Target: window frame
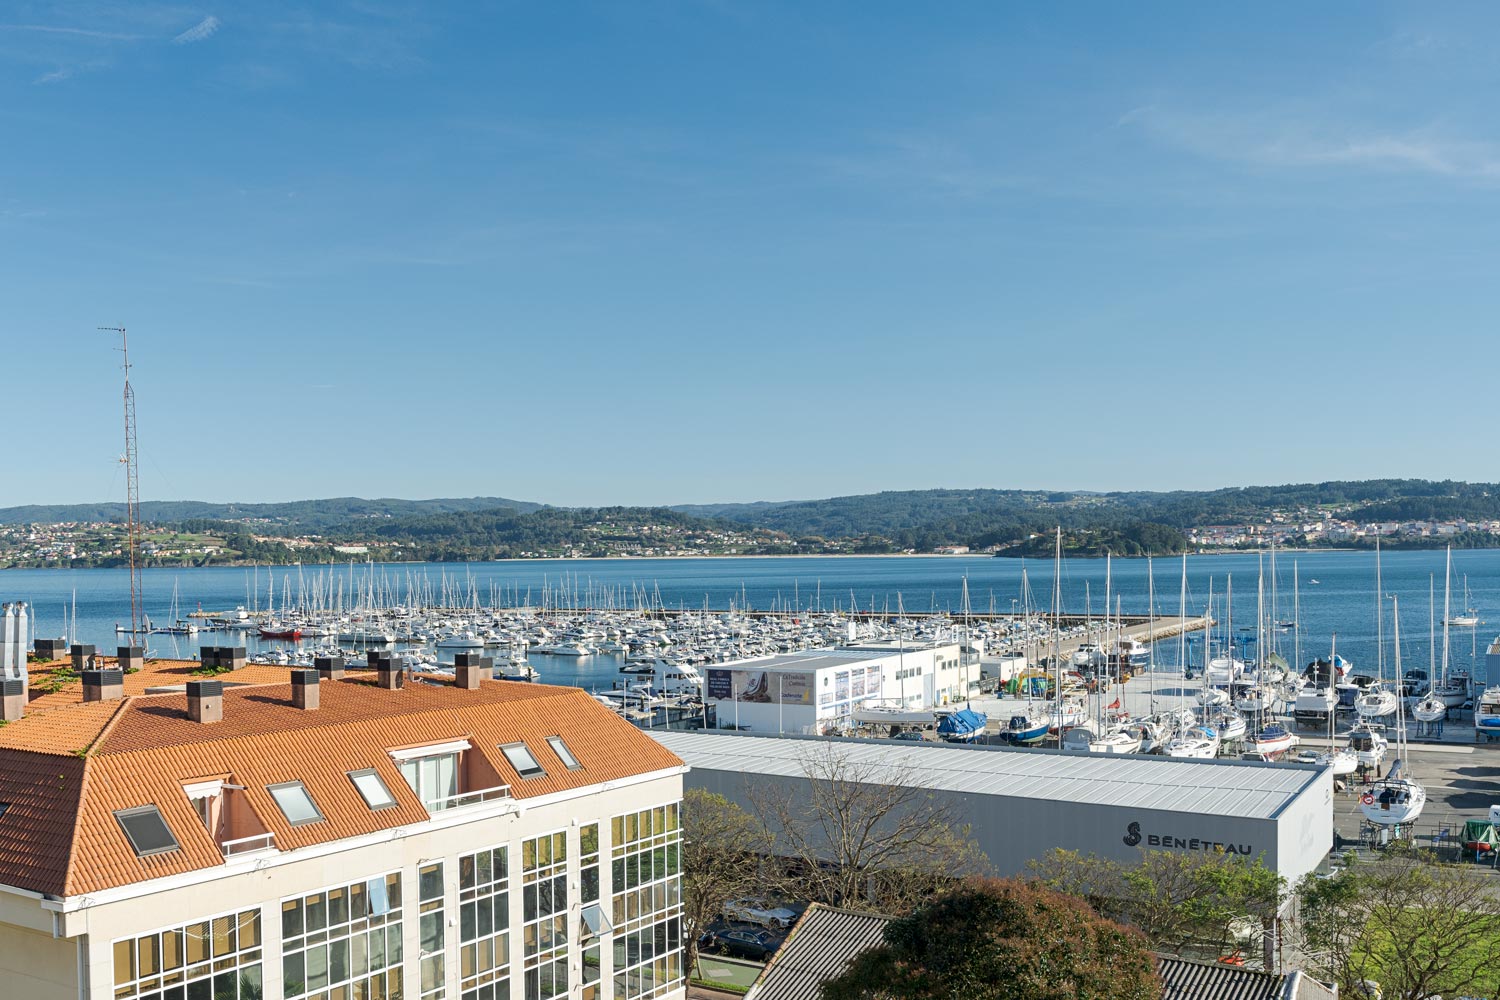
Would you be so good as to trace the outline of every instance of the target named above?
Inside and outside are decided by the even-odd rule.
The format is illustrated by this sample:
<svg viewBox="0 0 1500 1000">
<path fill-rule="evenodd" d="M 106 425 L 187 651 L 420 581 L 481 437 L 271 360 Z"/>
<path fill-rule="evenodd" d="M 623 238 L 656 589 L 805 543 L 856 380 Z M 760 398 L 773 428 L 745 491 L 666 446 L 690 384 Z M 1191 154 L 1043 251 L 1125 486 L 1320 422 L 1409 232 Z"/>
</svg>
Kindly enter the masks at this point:
<svg viewBox="0 0 1500 1000">
<path fill-rule="evenodd" d="M 266 786 L 266 790 L 286 822 L 293 827 L 315 824 L 327 820 L 325 816 L 302 780 L 296 779 L 289 781 L 270 784 Z M 314 812 L 314 817 L 294 820 L 288 815 L 285 808 L 276 795 L 277 790 L 295 788 L 299 789 Z"/>
<path fill-rule="evenodd" d="M 399 804 L 390 788 L 375 768 L 364 768 L 345 773 L 361 799 L 372 812 L 376 812 L 398 807 Z M 379 805 L 372 803 L 357 779 L 371 776 L 384 794 L 386 801 Z"/>
<path fill-rule="evenodd" d="M 175 833 L 167 823 L 158 806 L 154 803 L 148 803 L 143 805 L 114 811 L 113 815 L 137 857 L 144 858 L 181 850 L 181 845 Z M 171 846 L 167 846 L 142 850 L 125 821 L 139 816 L 154 815 L 171 842 Z"/>
<path fill-rule="evenodd" d="M 541 777 L 545 777 L 547 772 L 529 746 L 523 740 L 511 743 L 499 745 L 498 748 L 509 764 L 522 780 L 530 780 Z M 518 749 L 525 753 L 533 767 L 523 770 L 511 756 L 511 751 Z"/>
</svg>

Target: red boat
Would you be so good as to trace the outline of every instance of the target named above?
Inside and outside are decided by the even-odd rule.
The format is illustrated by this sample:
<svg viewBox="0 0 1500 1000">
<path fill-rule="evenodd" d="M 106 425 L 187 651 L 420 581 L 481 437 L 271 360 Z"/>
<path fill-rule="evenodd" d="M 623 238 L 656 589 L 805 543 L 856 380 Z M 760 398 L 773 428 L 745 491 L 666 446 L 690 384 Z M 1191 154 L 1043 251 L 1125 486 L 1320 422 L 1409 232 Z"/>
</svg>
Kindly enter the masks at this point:
<svg viewBox="0 0 1500 1000">
<path fill-rule="evenodd" d="M 300 640 L 302 633 L 300 629 L 295 627 L 286 629 L 280 629 L 262 626 L 258 630 L 261 638 L 283 640 Z"/>
</svg>

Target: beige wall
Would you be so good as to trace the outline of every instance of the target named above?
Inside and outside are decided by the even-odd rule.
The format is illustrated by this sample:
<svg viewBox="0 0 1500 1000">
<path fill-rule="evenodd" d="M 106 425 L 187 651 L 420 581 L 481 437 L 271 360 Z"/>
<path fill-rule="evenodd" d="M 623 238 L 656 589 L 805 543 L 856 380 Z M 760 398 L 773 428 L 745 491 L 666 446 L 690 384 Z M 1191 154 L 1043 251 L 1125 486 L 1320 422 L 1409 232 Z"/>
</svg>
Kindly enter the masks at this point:
<svg viewBox="0 0 1500 1000">
<path fill-rule="evenodd" d="M 448 828 L 409 827 L 372 843 L 316 857 L 314 848 L 271 858 L 271 863 L 256 871 L 256 859 L 242 860 L 215 879 L 186 885 L 172 885 L 173 880 L 160 880 L 159 891 L 133 898 L 104 901 L 65 916 L 67 934 L 88 936 L 88 996 L 93 1000 L 110 1000 L 113 983 L 112 941 L 260 905 L 265 943 L 263 964 L 265 996 L 275 997 L 281 994 L 280 900 L 399 869 L 402 873 L 407 995 L 416 997 L 419 979 L 416 879 L 419 865 L 443 858 L 448 889 L 446 916 L 457 921 L 457 856 L 488 847 L 510 844 L 511 879 L 513 995 L 520 995 L 515 979 L 522 968 L 521 945 L 520 841 L 564 829 L 569 835 L 570 865 L 576 869 L 579 826 L 598 821 L 607 846 L 611 816 L 681 800 L 683 780 L 675 774 L 558 801 L 528 805 L 521 803 L 521 812 L 464 821 Z M 449 996 L 457 996 L 456 924 L 447 928 Z M 440 815 L 438 822 L 485 815 L 486 805 Z M 608 846 L 603 849 L 603 894 L 610 893 Z M 581 953 L 574 947 L 572 956 L 576 983 Z M 609 983 L 609 948 L 605 949 L 604 982 Z M 577 893 L 577 877 L 569 875 L 570 893 Z M 72 942 L 65 942 L 69 949 L 68 970 L 73 969 Z M 570 913 L 576 926 L 576 897 Z M 0 961 L 0 977 L 10 967 Z"/>
<path fill-rule="evenodd" d="M 0 924 L 0 995 L 18 1000 L 77 1000 L 78 942 L 5 923 Z"/>
</svg>

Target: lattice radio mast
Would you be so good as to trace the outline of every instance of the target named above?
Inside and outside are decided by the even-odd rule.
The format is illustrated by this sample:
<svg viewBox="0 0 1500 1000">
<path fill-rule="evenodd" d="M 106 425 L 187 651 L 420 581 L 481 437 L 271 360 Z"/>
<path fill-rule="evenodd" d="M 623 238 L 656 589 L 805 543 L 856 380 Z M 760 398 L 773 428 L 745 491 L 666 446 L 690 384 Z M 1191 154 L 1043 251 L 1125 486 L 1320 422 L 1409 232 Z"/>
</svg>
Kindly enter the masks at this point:
<svg viewBox="0 0 1500 1000">
<path fill-rule="evenodd" d="M 140 542 L 141 534 L 139 503 L 136 415 L 133 391 L 129 380 L 128 341 L 125 327 L 99 327 L 100 330 L 118 333 L 121 339 L 122 367 L 124 372 L 123 405 L 125 436 L 125 450 L 120 460 L 125 467 L 127 494 L 127 544 L 130 574 L 131 620 L 129 642 L 134 645 L 143 632 Z"/>
</svg>

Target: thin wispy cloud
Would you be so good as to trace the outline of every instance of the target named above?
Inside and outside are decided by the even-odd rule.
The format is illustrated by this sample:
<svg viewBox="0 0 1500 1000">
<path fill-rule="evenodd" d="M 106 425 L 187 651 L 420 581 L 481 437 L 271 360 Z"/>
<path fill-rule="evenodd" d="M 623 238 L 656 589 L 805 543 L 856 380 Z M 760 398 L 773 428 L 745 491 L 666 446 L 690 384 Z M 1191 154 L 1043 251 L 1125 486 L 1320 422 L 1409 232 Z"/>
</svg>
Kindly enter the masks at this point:
<svg viewBox="0 0 1500 1000">
<path fill-rule="evenodd" d="M 216 33 L 221 25 L 221 21 L 216 17 L 211 15 L 206 17 L 196 25 L 175 36 L 172 40 L 174 44 L 180 45 L 196 43 L 207 39 Z"/>
<path fill-rule="evenodd" d="M 37 77 L 33 82 L 38 85 L 45 85 L 60 82 L 69 78 L 73 75 L 74 71 L 72 67 L 64 67 L 43 74 Z"/>
<path fill-rule="evenodd" d="M 1396 130 L 1332 122 L 1296 113 L 1211 114 L 1187 113 L 1152 105 L 1134 109 L 1120 118 L 1119 125 L 1138 128 L 1159 141 L 1200 156 L 1280 168 L 1299 168 L 1340 166 L 1426 174 L 1469 179 L 1500 180 L 1500 144 L 1491 141 L 1454 137 L 1435 128 Z"/>
<path fill-rule="evenodd" d="M 24 32 L 118 41 L 132 41 L 141 39 L 143 36 L 135 34 L 62 26 L 34 24 L 0 24 L 0 32 L 20 33 Z"/>
</svg>

